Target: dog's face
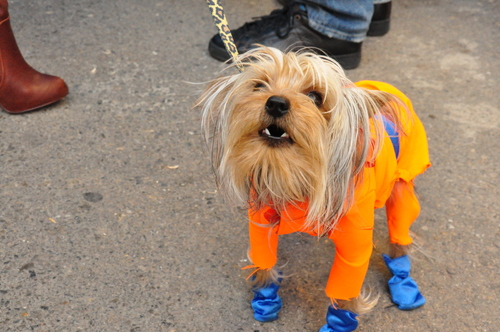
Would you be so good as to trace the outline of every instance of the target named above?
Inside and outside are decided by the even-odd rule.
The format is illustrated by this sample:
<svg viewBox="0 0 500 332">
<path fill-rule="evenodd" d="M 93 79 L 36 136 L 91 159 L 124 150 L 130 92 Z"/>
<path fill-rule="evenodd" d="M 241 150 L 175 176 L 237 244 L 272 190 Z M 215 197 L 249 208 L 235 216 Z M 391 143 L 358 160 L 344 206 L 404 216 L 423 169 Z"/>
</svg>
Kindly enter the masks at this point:
<svg viewBox="0 0 500 332">
<path fill-rule="evenodd" d="M 333 60 L 310 53 L 283 53 L 273 48 L 261 48 L 243 56 L 245 71 L 239 74 L 222 77 L 213 81 L 205 91 L 198 103 L 203 109 L 203 125 L 206 137 L 212 149 L 212 158 L 218 182 L 230 198 L 255 205 L 270 204 L 279 208 L 295 201 L 309 201 L 309 216 L 316 219 L 336 218 L 326 214 L 340 214 L 353 181 L 353 175 L 362 167 L 368 146 L 369 136 L 362 133 L 369 133 L 368 120 L 374 114 L 364 101 L 366 96 L 355 92 L 340 66 Z"/>
<path fill-rule="evenodd" d="M 304 72 L 304 63 L 298 66 L 290 59 L 285 57 L 278 61 L 259 61 L 257 65 L 248 66 L 233 87 L 234 91 L 225 142 L 225 163 L 235 166 L 232 176 L 237 185 L 250 185 L 257 196 L 256 202 L 272 201 L 276 204 L 293 201 L 302 201 L 311 196 L 320 184 L 327 164 L 327 136 L 330 117 L 326 86 L 326 82 L 321 82 L 319 78 L 314 76 L 314 71 Z"/>
</svg>

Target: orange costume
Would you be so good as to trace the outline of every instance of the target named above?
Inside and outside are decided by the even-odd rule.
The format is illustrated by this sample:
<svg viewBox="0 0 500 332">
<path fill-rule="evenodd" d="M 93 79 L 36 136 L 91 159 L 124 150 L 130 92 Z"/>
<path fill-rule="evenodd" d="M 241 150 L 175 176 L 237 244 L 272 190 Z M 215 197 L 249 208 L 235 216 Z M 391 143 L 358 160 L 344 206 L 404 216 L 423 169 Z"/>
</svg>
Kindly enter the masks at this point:
<svg viewBox="0 0 500 332">
<path fill-rule="evenodd" d="M 336 254 L 325 291 L 328 297 L 335 299 L 350 299 L 359 296 L 368 267 L 373 245 L 374 209 L 386 206 L 390 239 L 392 243 L 407 245 L 413 243 L 408 230 L 420 211 L 420 206 L 411 186 L 400 194 L 402 198 L 398 203 L 387 202 L 396 181 L 411 183 L 416 176 L 424 172 L 430 165 L 426 134 L 422 124 L 414 112 L 411 102 L 406 96 L 394 87 L 386 83 L 371 81 L 361 81 L 354 85 L 373 90 L 380 90 L 396 95 L 406 106 L 408 111 L 400 111 L 404 134 L 399 137 L 399 152 L 397 158 L 395 149 L 386 131 L 384 141 L 374 163 L 367 163 L 363 172 L 363 181 L 356 186 L 353 205 L 339 221 L 335 229 L 327 235 L 335 243 Z M 277 262 L 278 235 L 300 232 L 317 235 L 314 231 L 303 228 L 307 214 L 307 202 L 297 202 L 289 205 L 282 212 L 266 206 L 258 210 L 250 209 L 248 213 L 250 220 L 249 225 L 250 243 L 249 256 L 256 269 L 271 269 Z"/>
</svg>

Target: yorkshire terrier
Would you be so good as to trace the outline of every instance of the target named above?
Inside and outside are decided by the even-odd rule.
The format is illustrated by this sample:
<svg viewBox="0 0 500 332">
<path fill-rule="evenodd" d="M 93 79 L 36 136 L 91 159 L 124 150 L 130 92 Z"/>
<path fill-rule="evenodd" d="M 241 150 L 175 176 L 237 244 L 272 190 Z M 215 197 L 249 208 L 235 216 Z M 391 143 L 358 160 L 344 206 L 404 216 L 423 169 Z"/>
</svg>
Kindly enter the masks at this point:
<svg viewBox="0 0 500 332">
<path fill-rule="evenodd" d="M 208 143 L 218 186 L 231 203 L 248 206 L 250 245 L 248 255 L 255 269 L 251 275 L 254 297 L 252 304 L 255 319 L 265 322 L 277 319 L 283 305 L 278 293 L 283 273 L 276 267 L 278 235 L 303 232 L 316 236 L 326 236 L 335 242 L 336 254 L 325 291 L 331 302 L 327 312 L 326 323 L 319 331 L 354 331 L 358 325 L 357 316 L 372 308 L 379 299 L 362 290 L 373 246 L 374 209 L 386 207 L 390 244 L 389 254 L 383 257 L 393 276 L 389 281 L 389 288 L 393 302 L 402 310 L 414 309 L 426 303 L 416 283 L 410 276 L 410 262 L 408 255 L 411 244 L 410 227 L 421 211 L 414 189 L 414 178 L 430 166 L 425 130 L 412 108 L 411 100 L 394 87 L 385 83 L 373 81 L 350 82 L 338 63 L 328 57 L 309 51 L 284 53 L 274 48 L 261 47 L 240 56 L 239 61 L 245 67 L 242 72 L 217 78 L 209 84 L 196 104 L 202 109 L 202 128 Z"/>
</svg>

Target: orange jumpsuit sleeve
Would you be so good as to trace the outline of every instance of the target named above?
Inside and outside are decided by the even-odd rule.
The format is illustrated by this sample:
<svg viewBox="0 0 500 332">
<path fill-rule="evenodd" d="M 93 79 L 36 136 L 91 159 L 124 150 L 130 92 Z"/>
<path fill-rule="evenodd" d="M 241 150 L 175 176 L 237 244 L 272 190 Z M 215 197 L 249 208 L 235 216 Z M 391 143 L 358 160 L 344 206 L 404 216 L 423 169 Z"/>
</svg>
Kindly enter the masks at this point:
<svg viewBox="0 0 500 332">
<path fill-rule="evenodd" d="M 258 210 L 252 209 L 248 209 L 249 223 L 249 236 L 250 240 L 249 257 L 253 264 L 253 267 L 260 269 L 270 269 L 275 266 L 277 262 L 278 236 L 279 228 L 275 221 L 279 221 L 279 216 L 276 211 L 269 207 L 266 206 Z"/>
<path fill-rule="evenodd" d="M 265 206 L 258 210 L 252 209 L 249 210 L 249 231 L 250 243 L 249 256 L 255 268 L 262 269 L 271 269 L 277 262 L 277 255 L 279 235 L 288 234 L 296 232 L 306 232 L 312 235 L 317 235 L 305 229 L 304 225 L 306 221 L 307 214 L 308 202 L 298 202 L 290 203 L 280 214 L 270 207 Z"/>
</svg>

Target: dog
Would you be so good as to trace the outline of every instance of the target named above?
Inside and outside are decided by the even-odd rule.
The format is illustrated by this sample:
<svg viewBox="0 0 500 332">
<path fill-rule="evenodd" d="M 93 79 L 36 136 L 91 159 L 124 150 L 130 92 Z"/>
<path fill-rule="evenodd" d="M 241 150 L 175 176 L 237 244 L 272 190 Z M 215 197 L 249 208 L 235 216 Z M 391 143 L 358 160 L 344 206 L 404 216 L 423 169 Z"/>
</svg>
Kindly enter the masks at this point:
<svg viewBox="0 0 500 332">
<path fill-rule="evenodd" d="M 250 245 L 248 255 L 254 269 L 251 277 L 254 295 L 252 306 L 255 318 L 260 321 L 273 321 L 283 305 L 278 293 L 283 273 L 276 266 L 279 235 L 300 232 L 332 238 L 336 249 L 335 258 L 325 291 L 331 302 L 327 314 L 327 324 L 319 331 L 354 330 L 358 327 L 357 315 L 365 312 L 375 305 L 377 299 L 362 290 L 373 246 L 374 209 L 386 206 L 391 250 L 383 259 L 393 274 L 389 286 L 393 302 L 401 309 L 408 310 L 421 306 L 425 301 L 413 279 L 409 276 L 410 262 L 408 256 L 412 243 L 410 227 L 419 214 L 420 206 L 414 190 L 414 179 L 430 166 L 425 129 L 413 110 L 411 102 L 403 93 L 387 83 L 372 81 L 351 82 L 339 64 L 331 58 L 306 50 L 285 53 L 270 47 L 259 47 L 240 56 L 239 61 L 245 71 L 220 77 L 210 82 L 196 104 L 202 110 L 202 129 L 208 145 L 218 187 L 232 205 L 243 205 L 248 208 Z"/>
</svg>

